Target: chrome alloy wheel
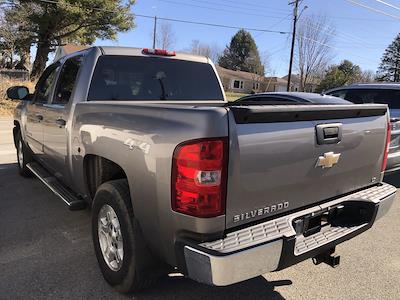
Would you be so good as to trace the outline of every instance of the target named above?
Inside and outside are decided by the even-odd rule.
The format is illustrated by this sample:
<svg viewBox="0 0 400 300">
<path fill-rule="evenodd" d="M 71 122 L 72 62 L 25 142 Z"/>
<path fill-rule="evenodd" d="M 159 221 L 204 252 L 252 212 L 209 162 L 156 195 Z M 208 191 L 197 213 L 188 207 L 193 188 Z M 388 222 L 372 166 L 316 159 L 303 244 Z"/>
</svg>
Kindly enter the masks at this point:
<svg viewBox="0 0 400 300">
<path fill-rule="evenodd" d="M 21 169 L 23 169 L 24 164 L 23 147 L 22 140 L 20 139 L 18 140 L 18 144 L 17 153 L 18 163 Z"/>
<path fill-rule="evenodd" d="M 121 232 L 120 223 L 116 214 L 113 208 L 110 205 L 104 204 L 100 210 L 98 216 L 98 235 L 100 247 L 105 261 L 109 268 L 114 271 L 118 271 L 122 267 L 124 251 L 123 250 L 123 241 Z"/>
</svg>

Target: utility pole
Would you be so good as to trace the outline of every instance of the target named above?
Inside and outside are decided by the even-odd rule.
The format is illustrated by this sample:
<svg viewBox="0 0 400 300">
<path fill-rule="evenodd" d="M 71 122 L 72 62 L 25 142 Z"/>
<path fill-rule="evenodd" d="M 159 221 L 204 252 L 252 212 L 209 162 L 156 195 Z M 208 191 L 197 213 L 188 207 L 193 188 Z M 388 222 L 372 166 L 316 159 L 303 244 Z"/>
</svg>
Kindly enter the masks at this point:
<svg viewBox="0 0 400 300">
<path fill-rule="evenodd" d="M 288 4 L 293 5 L 294 3 L 293 22 L 293 26 L 292 39 L 291 46 L 290 59 L 288 76 L 287 85 L 287 89 L 288 93 L 290 91 L 291 79 L 293 62 L 294 50 L 296 34 L 296 28 L 298 17 L 298 10 L 299 0 L 296 0 Z"/>
<path fill-rule="evenodd" d="M 154 22 L 153 37 L 153 49 L 157 48 L 156 47 L 156 42 L 157 26 L 157 16 L 155 16 L 154 18 Z"/>
</svg>

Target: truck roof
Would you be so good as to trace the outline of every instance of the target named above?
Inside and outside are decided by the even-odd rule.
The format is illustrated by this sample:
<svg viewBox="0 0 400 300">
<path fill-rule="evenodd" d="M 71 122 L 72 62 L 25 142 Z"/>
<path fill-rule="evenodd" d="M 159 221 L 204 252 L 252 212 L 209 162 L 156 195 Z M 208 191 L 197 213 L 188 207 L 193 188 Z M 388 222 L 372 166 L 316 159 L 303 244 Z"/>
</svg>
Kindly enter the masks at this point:
<svg viewBox="0 0 400 300">
<path fill-rule="evenodd" d="M 337 88 L 331 89 L 325 92 L 329 92 L 337 90 L 348 89 L 400 89 L 400 84 L 398 83 L 356 83 L 358 84 L 353 84 L 346 86 L 342 86 Z"/>
<path fill-rule="evenodd" d="M 90 51 L 90 49 L 97 48 L 102 52 L 102 55 L 111 55 L 132 56 L 153 56 L 151 55 L 147 55 L 142 53 L 144 48 L 131 47 L 109 46 L 94 46 L 82 51 Z M 167 57 L 167 58 L 172 59 L 184 60 L 197 62 L 204 63 L 211 63 L 210 59 L 205 56 L 196 55 L 187 53 L 177 52 L 176 51 L 176 55 Z M 158 55 L 153 55 L 156 56 Z"/>
</svg>

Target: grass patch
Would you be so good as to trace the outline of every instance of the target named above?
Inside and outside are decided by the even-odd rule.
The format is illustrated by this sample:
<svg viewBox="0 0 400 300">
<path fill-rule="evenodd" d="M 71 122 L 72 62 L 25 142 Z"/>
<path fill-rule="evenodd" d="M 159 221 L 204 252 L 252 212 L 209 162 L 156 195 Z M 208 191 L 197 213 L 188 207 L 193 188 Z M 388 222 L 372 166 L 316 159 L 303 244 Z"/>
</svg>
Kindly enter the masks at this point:
<svg viewBox="0 0 400 300">
<path fill-rule="evenodd" d="M 7 99 L 6 92 L 9 87 L 18 85 L 20 86 L 24 86 L 28 87 L 31 92 L 33 92 L 35 83 L 30 81 L 25 81 L 13 80 L 2 78 L 0 78 L 0 116 L 12 116 L 15 108 L 18 104 L 19 103 L 18 101 L 14 101 Z"/>
<path fill-rule="evenodd" d="M 247 96 L 248 94 L 239 93 L 231 92 L 226 92 L 226 97 L 228 101 L 234 101 L 244 96 Z"/>
</svg>

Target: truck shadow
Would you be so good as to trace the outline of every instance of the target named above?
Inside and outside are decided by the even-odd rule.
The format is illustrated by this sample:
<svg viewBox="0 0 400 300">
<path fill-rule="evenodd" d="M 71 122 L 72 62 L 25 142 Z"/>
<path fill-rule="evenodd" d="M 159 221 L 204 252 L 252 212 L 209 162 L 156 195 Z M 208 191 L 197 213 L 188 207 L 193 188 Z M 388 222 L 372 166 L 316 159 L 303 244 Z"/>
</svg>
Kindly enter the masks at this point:
<svg viewBox="0 0 400 300">
<path fill-rule="evenodd" d="M 384 177 L 383 181 L 394 186 L 398 188 L 400 188 L 400 172 L 397 172 L 395 173 Z"/>
<path fill-rule="evenodd" d="M 161 279 L 150 289 L 135 296 L 135 299 L 141 300 L 159 298 L 161 293 L 163 299 L 238 299 L 284 299 L 279 292 L 275 291 L 275 287 L 289 285 L 293 282 L 289 280 L 273 281 L 267 281 L 264 277 L 260 276 L 228 287 L 214 287 L 198 283 L 192 280 L 182 277 L 168 277 Z"/>
<path fill-rule="evenodd" d="M 5 234 L 0 234 L 0 251 L 4 241 L 12 241 L 24 246 L 31 246 L 38 254 L 32 254 L 36 261 L 27 263 L 23 256 L 14 255 L 11 251 L 12 246 L 2 252 L 7 257 L 17 257 L 12 267 L 22 271 L 27 276 L 22 276 L 17 272 L 10 273 L 11 268 L 6 268 L 0 272 L 0 282 L 7 283 L 7 288 L 2 288 L 1 295 L 11 298 L 50 298 L 50 294 L 56 292 L 60 295 L 74 299 L 79 295 L 83 298 L 114 299 L 135 299 L 139 300 L 156 299 L 231 299 L 285 299 L 275 289 L 280 286 L 285 286 L 293 284 L 290 280 L 268 281 L 261 276 L 227 287 L 214 287 L 198 283 L 182 276 L 174 277 L 164 276 L 148 289 L 141 292 L 132 297 L 119 294 L 106 283 L 101 276 L 93 251 L 90 233 L 90 210 L 70 213 L 60 201 L 37 180 L 33 178 L 24 179 L 19 176 L 16 163 L 0 164 L 0 202 L 8 211 L 0 210 L 1 224 L 12 224 L 13 229 Z M 31 276 L 35 276 L 35 284 L 31 289 L 23 288 L 17 292 L 13 287 L 14 283 L 23 287 Z M 42 256 L 42 251 L 47 246 L 53 250 Z M 70 290 L 71 281 L 77 288 L 76 294 Z M 40 240 L 40 244 L 32 244 L 33 236 Z M 73 272 L 73 279 L 69 278 Z M 27 224 L 31 227 L 26 229 Z M 56 271 L 61 269 L 65 272 Z M 25 223 L 21 224 L 22 219 Z"/>
</svg>

